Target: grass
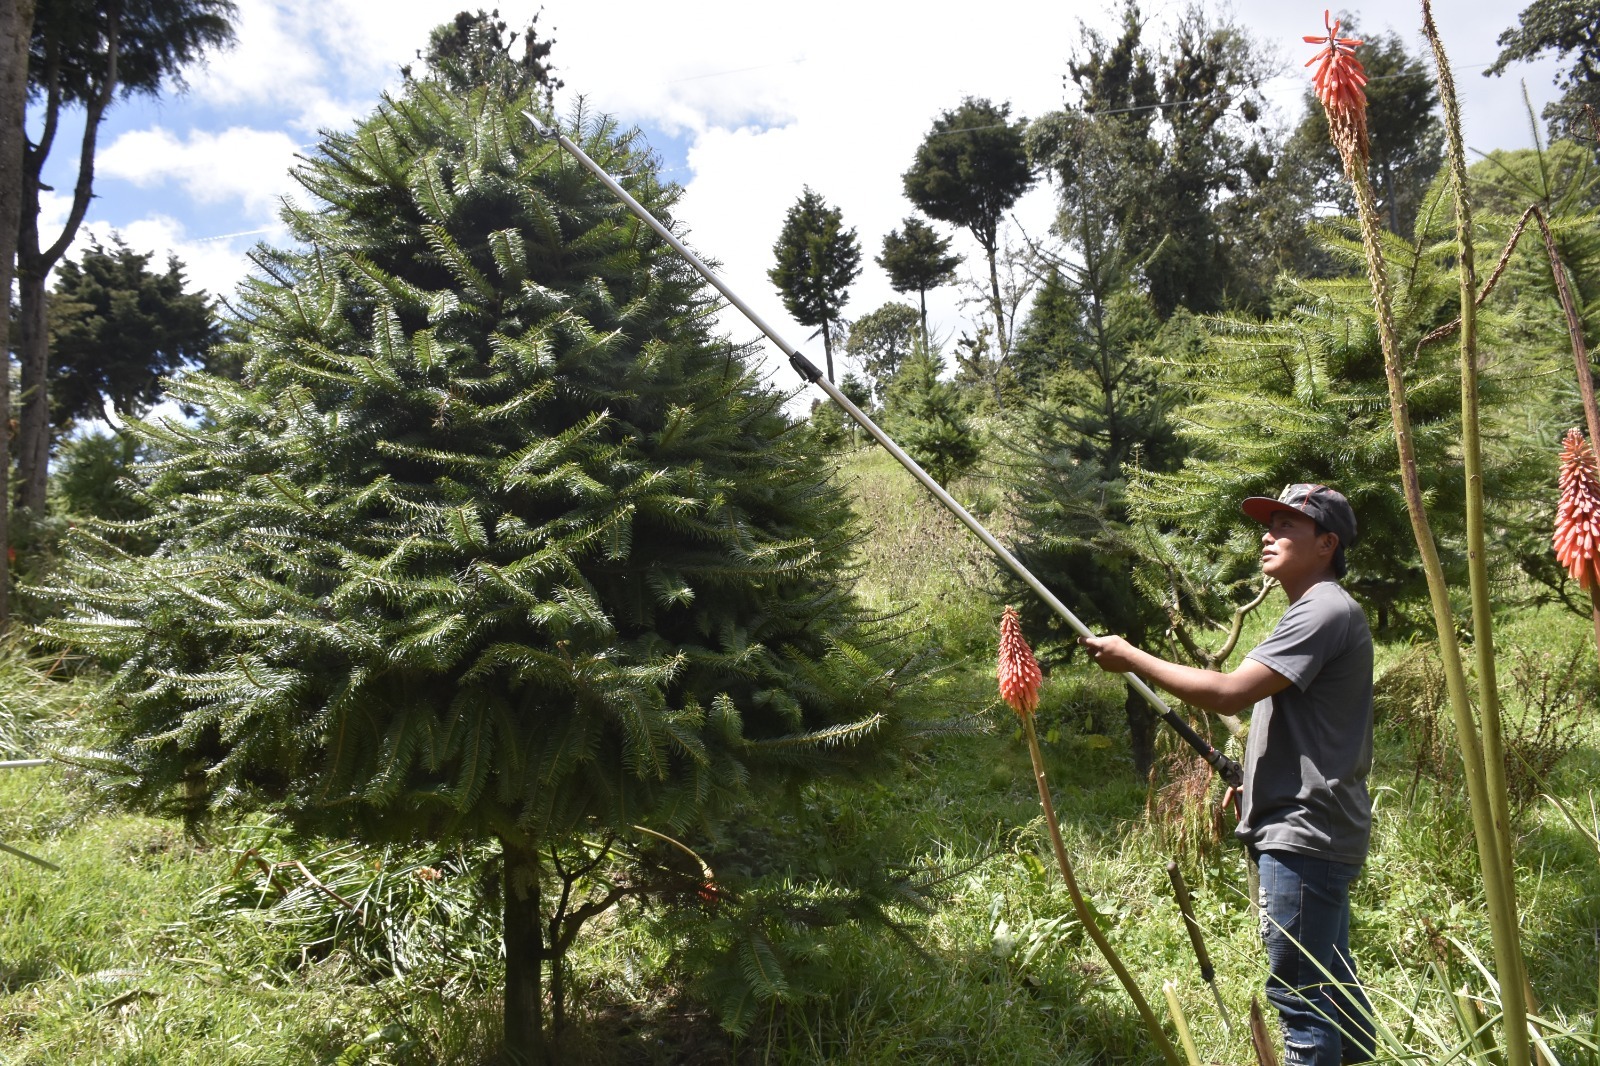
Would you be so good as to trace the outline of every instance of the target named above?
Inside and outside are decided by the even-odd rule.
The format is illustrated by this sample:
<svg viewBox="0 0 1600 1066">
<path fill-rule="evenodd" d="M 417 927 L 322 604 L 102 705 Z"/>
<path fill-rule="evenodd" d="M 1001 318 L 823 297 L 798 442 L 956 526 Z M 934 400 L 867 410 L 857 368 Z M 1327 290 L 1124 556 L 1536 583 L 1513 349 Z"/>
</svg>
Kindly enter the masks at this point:
<svg viewBox="0 0 1600 1066">
<path fill-rule="evenodd" d="M 474 1063 L 492 1059 L 498 1025 L 492 929 L 446 922 L 440 909 L 470 897 L 474 857 L 391 856 L 387 914 L 432 927 L 410 970 L 374 967 L 374 951 L 311 928 L 250 903 L 263 882 L 253 863 L 238 863 L 248 843 L 273 860 L 299 858 L 352 893 L 379 882 L 378 852 L 341 850 L 342 844 L 217 831 L 202 844 L 169 823 L 108 811 L 65 769 L 0 770 L 0 837 L 62 866 L 58 874 L 0 855 L 0 1063 Z M 893 778 L 845 795 L 817 794 L 818 818 L 896 823 L 920 867 L 954 872 L 911 946 L 853 927 L 827 944 L 827 992 L 776 1006 L 739 1038 L 728 1036 L 687 992 L 654 915 L 626 910 L 606 918 L 578 950 L 575 981 L 586 1001 L 573 1061 L 632 1063 L 1140 1063 L 1157 1061 L 1132 1009 L 1075 921 L 1047 848 L 1026 751 L 1007 712 L 984 735 L 935 741 Z M 1241 1022 L 1265 978 L 1239 852 L 1193 818 L 1185 833 L 1151 824 L 1149 788 L 1133 774 L 1120 723 L 1121 689 L 1115 680 L 1079 668 L 1058 670 L 1045 687 L 1040 721 L 1058 813 L 1084 889 L 1151 1002 L 1173 981 L 1204 1061 L 1250 1062 Z M 1491 955 L 1460 786 L 1446 773 L 1412 784 L 1403 738 L 1392 725 L 1379 732 L 1373 856 L 1355 890 L 1354 949 L 1384 1022 L 1425 1061 L 1439 1061 L 1456 1032 L 1448 992 L 1464 984 L 1486 991 L 1471 959 Z M 842 468 L 873 531 L 863 543 L 858 592 L 876 610 L 902 610 L 905 627 L 949 652 L 951 689 L 971 702 L 991 701 L 997 579 L 985 554 L 876 449 L 847 456 Z M 1591 841 L 1547 800 L 1531 802 L 1518 826 L 1519 893 L 1534 986 L 1546 1016 L 1592 1033 L 1596 1006 L 1596 930 L 1600 928 L 1600 857 Z M 50 664 L 0 660 L 0 740 L 12 758 L 66 738 L 93 697 L 92 685 L 44 678 Z M 1184 868 L 1235 1030 L 1227 1035 L 1192 958 L 1163 867 L 1175 853 Z M 1582 817 L 1591 809 L 1600 750 L 1592 723 L 1543 785 Z M 1586 636 L 1588 622 L 1550 610 L 1518 610 L 1504 621 L 1501 644 L 1554 649 Z M 988 481 L 973 478 L 953 491 L 1004 527 Z M 1282 611 L 1281 601 L 1251 619 L 1242 648 L 1258 639 Z M 404 878 L 424 860 L 447 874 L 425 891 Z M 1555 1048 L 1566 1066 L 1600 1066 L 1569 1042 Z M 1380 670 L 1402 659 L 1405 640 L 1379 647 Z M 1177 766 L 1189 759 L 1162 736 Z"/>
</svg>

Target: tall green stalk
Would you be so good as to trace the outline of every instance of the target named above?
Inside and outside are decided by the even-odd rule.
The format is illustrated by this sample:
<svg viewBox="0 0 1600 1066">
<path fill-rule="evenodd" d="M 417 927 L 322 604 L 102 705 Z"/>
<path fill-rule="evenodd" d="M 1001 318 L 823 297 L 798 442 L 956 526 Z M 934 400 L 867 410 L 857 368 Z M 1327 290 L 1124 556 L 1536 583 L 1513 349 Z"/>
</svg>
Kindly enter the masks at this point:
<svg viewBox="0 0 1600 1066">
<path fill-rule="evenodd" d="M 1490 805 L 1481 744 L 1470 703 L 1447 584 L 1422 498 L 1403 374 L 1381 241 L 1383 231 L 1363 157 L 1349 154 L 1345 164 L 1357 199 L 1358 215 L 1374 298 L 1380 341 L 1383 350 L 1402 485 L 1415 538 L 1427 581 L 1444 675 L 1466 779 L 1471 813 L 1499 973 L 1520 974 L 1520 948 L 1515 921 L 1508 919 L 1503 860 Z M 1501 981 L 1501 995 L 1506 1018 L 1508 1066 L 1530 1066 L 1530 1050 L 1526 1022 L 1526 1006 L 1521 981 Z"/>
<path fill-rule="evenodd" d="M 1506 921 L 1514 944 L 1519 933 L 1510 809 L 1492 627 L 1493 623 L 1486 558 L 1483 485 L 1479 406 L 1475 268 L 1471 205 L 1458 101 L 1453 74 L 1432 16 L 1430 0 L 1422 0 L 1423 27 L 1436 61 L 1440 99 L 1444 110 L 1448 154 L 1457 220 L 1461 318 L 1460 342 L 1462 445 L 1465 477 L 1468 560 L 1483 755 L 1488 797 L 1498 839 L 1501 861 L 1495 874 L 1502 879 Z M 1527 986 L 1525 963 L 1519 946 L 1507 959 L 1496 959 L 1501 987 L 1512 984 L 1520 991 Z"/>
<path fill-rule="evenodd" d="M 1445 681 L 1466 778 L 1470 810 L 1495 947 L 1497 973 L 1517 975 L 1521 973 L 1518 929 L 1506 899 L 1503 858 L 1489 800 L 1483 753 L 1470 702 L 1446 579 L 1424 505 L 1418 473 L 1405 386 L 1381 245 L 1382 227 L 1363 161 L 1351 174 L 1370 278 L 1374 289 L 1379 334 L 1384 356 L 1402 485 L 1413 530 L 1427 581 Z M 1522 980 L 1501 980 L 1501 994 L 1507 1022 L 1508 1066 L 1528 1066 L 1530 1056 Z"/>
<path fill-rule="evenodd" d="M 1053 849 L 1075 911 L 1082 927 L 1111 967 L 1135 1006 L 1147 1031 L 1155 1041 L 1169 1066 L 1184 1066 L 1184 1061 L 1170 1039 L 1133 978 L 1099 927 L 1080 890 L 1067 854 L 1051 798 L 1042 755 L 1033 721 L 1033 716 L 1031 712 L 1020 714 L 1035 773 L 1035 778 Z"/>
</svg>

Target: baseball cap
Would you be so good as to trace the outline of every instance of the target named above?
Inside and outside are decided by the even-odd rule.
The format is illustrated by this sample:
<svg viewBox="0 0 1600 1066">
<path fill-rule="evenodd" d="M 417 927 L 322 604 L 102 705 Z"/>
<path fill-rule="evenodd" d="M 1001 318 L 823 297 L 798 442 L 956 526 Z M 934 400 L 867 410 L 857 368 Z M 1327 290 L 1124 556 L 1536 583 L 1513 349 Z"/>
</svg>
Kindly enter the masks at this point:
<svg viewBox="0 0 1600 1066">
<path fill-rule="evenodd" d="M 1344 549 L 1355 545 L 1358 539 L 1358 526 L 1353 510 L 1345 496 L 1335 490 L 1319 484 L 1296 483 L 1286 487 L 1277 498 L 1250 497 L 1242 501 L 1241 508 L 1246 515 L 1263 524 L 1269 523 L 1273 512 L 1286 509 L 1305 515 L 1339 538 L 1334 562 L 1336 573 L 1342 577 L 1346 570 Z"/>
</svg>

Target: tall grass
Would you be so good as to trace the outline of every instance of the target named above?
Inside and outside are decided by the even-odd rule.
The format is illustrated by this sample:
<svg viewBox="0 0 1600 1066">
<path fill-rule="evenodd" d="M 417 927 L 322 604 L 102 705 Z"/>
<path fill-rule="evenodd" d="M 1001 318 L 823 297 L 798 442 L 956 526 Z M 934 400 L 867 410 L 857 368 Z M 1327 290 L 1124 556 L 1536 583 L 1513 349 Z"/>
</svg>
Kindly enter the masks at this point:
<svg viewBox="0 0 1600 1066">
<path fill-rule="evenodd" d="M 0 1063 L 475 1063 L 492 1061 L 500 1019 L 492 996 L 494 920 L 471 914 L 481 877 L 473 857 L 385 852 L 346 842 L 297 840 L 269 827 L 216 827 L 202 844 L 173 824 L 104 810 L 64 769 L 0 771 L 0 836 L 61 865 L 58 875 L 0 855 Z M 1141 1062 L 1131 1049 L 1149 1046 L 1133 1009 L 1077 923 L 1047 847 L 1028 758 L 1006 713 L 989 734 L 936 741 L 897 775 L 853 795 L 848 813 L 819 793 L 819 816 L 895 824 L 931 876 L 945 875 L 938 907 L 910 944 L 850 927 L 818 942 L 836 992 L 773 1009 L 736 1040 L 689 994 L 683 947 L 654 913 L 619 911 L 576 954 L 572 980 L 588 989 L 574 1063 L 972 1064 Z M 1376 811 L 1373 855 L 1354 891 L 1353 947 L 1397 1058 L 1440 1063 L 1465 1044 L 1459 1009 L 1493 1019 L 1499 1007 L 1478 966 L 1491 945 L 1458 776 L 1426 774 L 1414 784 L 1403 733 L 1381 728 L 1373 784 Z M 1101 926 L 1146 989 L 1172 982 L 1203 1062 L 1250 1062 L 1244 1034 L 1226 1035 L 1194 962 L 1164 868 L 1180 841 L 1149 822 L 1149 787 L 1135 776 L 1120 724 L 1121 690 L 1097 671 L 1058 668 L 1041 693 L 1040 737 L 1066 842 Z M 1532 978 L 1553 1055 L 1565 1066 L 1600 1066 L 1582 1043 L 1595 1024 L 1600 882 L 1595 790 L 1600 751 L 1591 717 L 1571 753 L 1548 774 L 1518 824 L 1517 877 Z M 987 563 L 875 452 L 861 452 L 843 465 L 876 529 L 862 544 L 861 591 L 876 608 L 907 607 L 905 619 L 951 653 L 945 690 L 966 700 L 993 694 L 992 631 L 998 608 Z M 1229 1011 L 1240 1019 L 1266 979 L 1239 851 L 1224 838 L 1179 854 Z M 0 691 L 18 754 L 31 754 L 69 734 L 95 698 L 93 685 L 12 656 L 0 664 Z M 1560 649 L 1587 632 L 1585 620 L 1550 609 L 1512 611 L 1500 629 L 1506 644 Z M 1378 648 L 1380 664 L 1398 663 L 1409 648 L 1402 641 Z M 1476 1006 L 1463 1008 L 1453 992 L 1466 983 Z M 442 883 L 415 876 L 422 865 L 444 873 Z M 350 906 L 312 887 L 309 872 Z M 973 501 L 986 482 L 955 488 Z M 1279 603 L 1251 626 L 1270 626 Z"/>
</svg>

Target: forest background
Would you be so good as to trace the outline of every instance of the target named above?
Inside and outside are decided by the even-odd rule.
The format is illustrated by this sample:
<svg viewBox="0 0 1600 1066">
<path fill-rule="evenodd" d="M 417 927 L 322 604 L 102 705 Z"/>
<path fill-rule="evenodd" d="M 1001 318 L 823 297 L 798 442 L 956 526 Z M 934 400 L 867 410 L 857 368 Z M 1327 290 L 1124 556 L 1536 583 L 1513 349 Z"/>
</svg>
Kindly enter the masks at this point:
<svg viewBox="0 0 1600 1066">
<path fill-rule="evenodd" d="M 1334 161 L 1315 116 L 1284 122 L 1268 91 L 1281 67 L 1253 34 L 1201 8 L 1149 22 L 1131 5 L 1068 35 L 1064 99 L 1032 116 L 978 87 L 924 113 L 886 180 L 904 191 L 900 221 L 870 238 L 818 176 L 770 211 L 759 279 L 744 286 L 794 311 L 796 337 L 816 328 L 842 385 L 1093 622 L 1214 666 L 1271 622 L 1232 501 L 1303 477 L 1337 482 L 1354 499 L 1368 538 L 1350 579 L 1383 639 L 1388 740 L 1407 813 L 1369 890 L 1399 917 L 1370 931 L 1386 1002 L 1413 1001 L 1404 1038 L 1449 1040 L 1449 991 L 1425 982 L 1471 968 L 1484 943 L 1469 876 L 1441 916 L 1417 905 L 1407 863 L 1460 864 L 1451 754 L 1439 728 L 1440 684 L 1419 623 L 1420 576 L 1406 548 L 1367 297 Z M 578 1033 L 564 1032 L 560 991 L 552 1035 L 603 1054 L 871 1059 L 915 1047 L 936 1058 L 1139 1057 L 1137 1032 L 1075 931 L 1028 841 L 1027 801 L 1005 728 L 939 741 L 940 728 L 971 734 L 997 604 L 1019 598 L 923 500 L 904 491 L 831 408 L 790 405 L 791 437 L 835 469 L 863 526 L 847 568 L 861 603 L 890 614 L 923 708 L 952 708 L 912 757 L 858 809 L 816 785 L 759 815 L 842 848 L 815 885 L 838 882 L 872 906 L 828 908 L 815 887 L 788 911 L 757 862 L 746 892 L 771 891 L 782 920 L 755 949 L 702 927 L 643 903 L 550 974 L 571 987 Z M 111 1057 L 162 1053 L 155 1004 L 198 1025 L 177 986 L 196 975 L 152 965 L 157 943 L 195 948 L 224 988 L 240 966 L 319 1005 L 284 1038 L 300 1053 L 351 1061 L 493 1055 L 496 1039 L 483 1010 L 449 1011 L 455 995 L 493 1002 L 493 889 L 472 849 L 371 854 L 375 843 L 291 834 L 289 824 L 239 822 L 198 843 L 98 806 L 120 790 L 114 773 L 52 793 L 22 784 L 7 835 L 55 858 L 76 849 L 90 870 L 65 912 L 44 881 L 14 882 L 16 913 L 52 914 L 9 944 L 7 1021 L 29 1060 L 50 1061 L 87 1041 Z M 1539 954 L 1533 982 L 1570 1034 L 1592 1023 L 1593 859 L 1584 855 L 1587 768 L 1593 759 L 1594 662 L 1582 643 L 1589 604 L 1548 555 L 1557 440 L 1581 419 L 1547 264 L 1524 249 L 1488 311 L 1496 346 L 1485 380 L 1499 600 L 1509 631 L 1511 773 L 1528 857 L 1540 872 L 1528 920 Z M 177 446 L 176 437 L 100 435 L 98 423 L 160 409 L 163 376 L 200 366 L 228 380 L 256 341 L 216 345 L 264 305 L 246 297 L 218 321 L 177 258 L 160 268 L 109 230 L 52 276 L 48 489 L 12 514 L 21 639 L 6 672 L 7 756 L 66 748 L 94 722 L 96 673 L 34 656 L 71 631 L 73 575 L 56 575 L 73 525 L 144 516 L 149 499 L 115 478 Z M 1100 888 L 1127 883 L 1104 925 L 1131 934 L 1156 907 L 1146 869 L 1164 851 L 1191 869 L 1235 953 L 1224 978 L 1237 1013 L 1254 980 L 1238 893 L 1201 774 L 1161 742 L 1137 698 L 1081 670 L 1052 622 L 1027 605 L 1052 681 L 1044 722 L 1056 766 L 1087 781 L 1126 771 L 1067 807 Z M 1407 333 L 1415 342 L 1450 319 L 1450 226 L 1430 65 L 1403 37 L 1372 36 L 1374 164 Z M 1569 108 L 1593 92 L 1593 53 L 1577 48 L 1578 63 L 1541 100 L 1517 101 L 1536 148 L 1489 154 L 1472 168 L 1486 246 L 1498 249 L 1529 202 L 1546 209 L 1590 326 L 1599 282 L 1593 131 Z M 1459 473 L 1449 353 L 1417 343 L 1412 404 L 1442 543 L 1460 555 Z M 126 918 L 84 908 L 122 861 L 124 831 L 158 857 L 138 867 L 174 889 L 121 958 L 91 951 L 86 929 Z M 394 91 L 473 83 L 473 47 L 510 62 L 509 38 L 549 40 L 481 14 L 433 37 Z M 152 132 L 119 134 L 106 153 L 151 188 L 172 180 L 194 195 L 228 172 Z M 975 211 L 936 180 L 941 165 L 963 156 L 1015 164 L 999 210 Z M 870 957 L 887 929 L 919 943 L 942 989 L 883 988 Z M 553 104 L 570 73 L 561 42 L 513 64 L 511 80 Z M 903 849 L 888 881 L 851 881 L 872 852 L 886 826 Z M 213 1017 L 195 1060 L 262 1006 L 237 988 L 235 1024 Z M 355 986 L 374 996 L 346 1015 L 305 983 Z M 1149 977 L 1183 976 L 1182 953 L 1155 933 Z M 950 797 L 947 828 L 909 813 L 931 787 Z M 897 299 L 860 312 L 872 258 Z M 703 911 L 729 905 L 709 876 L 695 890 Z M 1543 50 L 1538 36 L 1508 34 L 1506 57 Z M 673 214 L 702 242 L 691 189 Z M 1041 225 L 1009 212 L 1033 185 Z M 188 410 L 217 413 L 215 392 L 186 391 Z M 66 978 L 88 998 L 45 1011 Z M 671 135 L 665 160 L 622 157 L 672 180 Z M 886 997 L 867 1011 L 840 1010 L 870 986 Z M 891 1020 L 911 1001 L 924 1013 L 909 1032 Z M 39 218 L 57 222 L 60 192 L 44 191 Z M 975 788 L 995 792 L 999 806 L 954 802 Z M 1548 884 L 1579 905 L 1540 908 Z M 620 1010 L 620 1046 L 602 1031 Z M 11 395 L 28 390 L 25 358 Z"/>
</svg>

